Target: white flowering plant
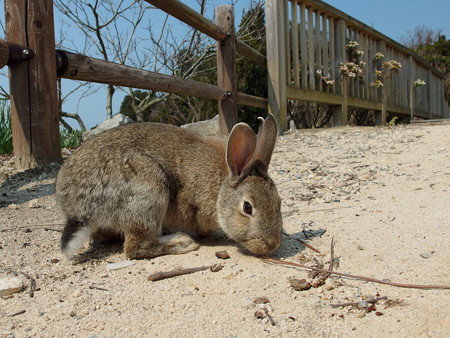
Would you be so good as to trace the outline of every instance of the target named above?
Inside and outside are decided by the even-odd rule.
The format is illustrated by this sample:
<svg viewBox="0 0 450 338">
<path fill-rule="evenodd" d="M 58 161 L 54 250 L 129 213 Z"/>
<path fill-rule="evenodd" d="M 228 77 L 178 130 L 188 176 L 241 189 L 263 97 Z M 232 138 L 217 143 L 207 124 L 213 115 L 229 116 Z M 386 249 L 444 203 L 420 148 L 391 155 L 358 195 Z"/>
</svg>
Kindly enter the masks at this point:
<svg viewBox="0 0 450 338">
<path fill-rule="evenodd" d="M 413 84 L 415 88 L 419 87 L 427 85 L 426 84 L 426 82 L 425 81 L 421 79 L 416 79 L 418 80 L 415 80 Z"/>
</svg>

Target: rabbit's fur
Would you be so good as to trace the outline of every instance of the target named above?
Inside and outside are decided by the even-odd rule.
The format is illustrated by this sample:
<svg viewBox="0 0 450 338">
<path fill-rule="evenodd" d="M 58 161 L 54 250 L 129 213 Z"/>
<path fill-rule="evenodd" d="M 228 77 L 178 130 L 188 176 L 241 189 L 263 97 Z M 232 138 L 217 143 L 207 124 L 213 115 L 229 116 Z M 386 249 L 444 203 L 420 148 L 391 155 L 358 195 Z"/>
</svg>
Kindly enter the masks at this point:
<svg viewBox="0 0 450 338">
<path fill-rule="evenodd" d="M 202 138 L 175 126 L 153 123 L 137 123 L 112 129 L 90 139 L 65 161 L 57 177 L 56 188 L 57 200 L 67 220 L 61 240 L 61 249 L 69 257 L 76 255 L 90 237 L 103 237 L 107 235 L 118 235 L 124 237 L 124 251 L 128 258 L 150 258 L 165 254 L 178 254 L 197 249 L 199 245 L 188 235 L 182 232 L 161 236 L 163 227 L 196 233 L 202 235 L 220 229 L 228 236 L 256 254 L 264 254 L 275 250 L 280 246 L 282 221 L 280 209 L 281 201 L 274 183 L 267 173 L 277 134 L 276 120 L 270 115 L 261 125 L 258 136 L 244 123 L 236 124 L 227 140 Z"/>
</svg>

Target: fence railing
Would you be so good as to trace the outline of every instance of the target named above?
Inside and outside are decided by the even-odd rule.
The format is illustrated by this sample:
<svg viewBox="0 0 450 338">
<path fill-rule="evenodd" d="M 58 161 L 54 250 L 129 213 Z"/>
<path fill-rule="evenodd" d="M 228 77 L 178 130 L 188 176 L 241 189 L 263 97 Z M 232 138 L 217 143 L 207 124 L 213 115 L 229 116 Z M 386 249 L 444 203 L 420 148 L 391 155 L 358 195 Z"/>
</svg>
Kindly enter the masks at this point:
<svg viewBox="0 0 450 338">
<path fill-rule="evenodd" d="M 13 146 L 18 165 L 29 167 L 61 160 L 61 152 L 59 138 L 59 120 L 57 96 L 57 77 L 179 94 L 219 100 L 219 128 L 222 135 L 227 134 L 237 120 L 237 104 L 259 107 L 267 107 L 267 99 L 236 92 L 236 51 L 247 57 L 252 61 L 264 65 L 267 58 L 236 38 L 234 28 L 234 14 L 232 6 L 222 6 L 215 8 L 216 23 L 211 22 L 178 0 L 145 0 L 211 37 L 217 41 L 217 85 L 199 82 L 156 73 L 64 51 L 55 51 L 53 8 L 53 0 L 44 0 L 33 2 L 27 2 L 16 0 L 5 0 L 6 32 L 7 42 L 0 40 L 0 68 L 7 64 L 10 69 L 10 83 L 11 115 L 13 134 Z"/>
<path fill-rule="evenodd" d="M 378 124 L 385 124 L 387 112 L 427 118 L 449 118 L 449 109 L 445 94 L 443 75 L 405 47 L 366 25 L 322 1 L 316 0 L 266 0 L 266 6 L 268 65 L 270 81 L 269 97 L 270 107 L 276 114 L 280 114 L 281 125 L 285 125 L 286 99 L 301 100 L 336 105 L 334 120 L 336 125 L 347 124 L 348 106 L 375 111 Z M 363 66 L 360 73 L 350 77 L 343 74 L 340 69 L 341 65 L 351 61 L 348 57 L 348 44 L 351 40 L 357 42 L 360 58 Z M 382 61 L 395 60 L 401 63 L 402 69 L 390 79 L 381 80 L 374 72 L 382 66 Z M 425 81 L 426 85 L 421 87 L 415 86 L 414 82 L 419 79 Z M 377 51 L 385 55 L 382 60 L 376 58 Z M 382 81 L 383 85 L 375 86 L 377 80 Z"/>
<path fill-rule="evenodd" d="M 449 118 L 449 108 L 445 100 L 443 75 L 406 48 L 366 25 L 319 0 L 266 0 L 265 8 L 266 16 L 267 58 L 237 39 L 234 32 L 234 16 L 232 6 L 216 7 L 216 23 L 211 22 L 178 0 L 145 0 L 217 41 L 217 85 L 202 83 L 147 71 L 64 51 L 55 51 L 53 0 L 29 1 L 5 0 L 6 30 L 7 42 L 0 40 L 0 66 L 9 65 L 10 75 L 11 114 L 14 152 L 19 166 L 28 167 L 60 160 L 59 122 L 56 81 L 57 77 L 210 98 L 219 101 L 220 132 L 225 135 L 237 121 L 237 104 L 268 108 L 276 116 L 281 132 L 287 128 L 287 99 L 294 99 L 334 105 L 334 125 L 347 124 L 349 106 L 375 111 L 378 125 L 385 123 L 387 112 L 430 118 Z M 258 64 L 268 66 L 268 100 L 238 92 L 236 88 L 236 51 Z M 403 66 L 401 71 L 378 88 L 370 85 L 378 79 L 374 71 L 381 65 L 374 58 L 377 52 L 382 52 L 387 60 L 398 60 Z M 347 61 L 346 45 L 350 41 L 357 41 L 365 67 L 354 77 L 343 76 L 339 66 Z M 413 83 L 418 79 L 425 80 L 426 86 L 416 88 Z"/>
</svg>

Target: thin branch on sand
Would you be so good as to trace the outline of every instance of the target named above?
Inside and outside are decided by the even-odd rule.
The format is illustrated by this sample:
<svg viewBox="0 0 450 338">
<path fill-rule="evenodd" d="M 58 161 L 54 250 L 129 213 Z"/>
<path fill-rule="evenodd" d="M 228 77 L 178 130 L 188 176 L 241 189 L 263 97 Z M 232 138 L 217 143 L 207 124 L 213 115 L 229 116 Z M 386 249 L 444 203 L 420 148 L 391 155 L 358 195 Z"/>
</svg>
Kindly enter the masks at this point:
<svg viewBox="0 0 450 338">
<path fill-rule="evenodd" d="M 271 263 L 278 264 L 287 265 L 323 272 L 341 276 L 382 284 L 388 285 L 396 287 L 406 288 L 423 289 L 443 289 L 450 290 L 450 285 L 423 285 L 409 284 L 390 282 L 369 277 L 355 275 L 334 271 L 313 267 L 308 266 L 301 264 L 276 259 L 268 257 L 261 257 L 262 260 L 267 263 Z"/>
</svg>

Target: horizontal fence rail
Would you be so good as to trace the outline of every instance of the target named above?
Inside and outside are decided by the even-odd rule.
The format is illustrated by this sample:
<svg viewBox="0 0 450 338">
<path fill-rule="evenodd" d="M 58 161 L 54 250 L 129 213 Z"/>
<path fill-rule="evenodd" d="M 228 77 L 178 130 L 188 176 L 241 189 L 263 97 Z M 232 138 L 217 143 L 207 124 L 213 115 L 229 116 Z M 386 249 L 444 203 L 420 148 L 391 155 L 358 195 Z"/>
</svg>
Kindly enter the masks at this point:
<svg viewBox="0 0 450 338">
<path fill-rule="evenodd" d="M 108 84 L 119 86 L 173 93 L 174 94 L 194 96 L 218 100 L 222 100 L 226 98 L 228 94 L 227 90 L 215 85 L 209 84 L 187 79 L 178 78 L 171 76 L 131 67 L 111 62 L 82 55 L 59 50 L 57 53 L 57 61 L 58 77 L 75 80 Z"/>
<path fill-rule="evenodd" d="M 237 120 L 237 104 L 268 108 L 268 99 L 237 92 L 236 85 L 236 51 L 259 65 L 266 66 L 266 57 L 235 37 L 234 28 L 234 11 L 232 6 L 220 6 L 216 8 L 216 24 L 208 20 L 178 0 L 145 0 L 217 41 L 217 85 L 210 84 L 148 71 L 61 50 L 55 51 L 53 13 L 53 0 L 45 0 L 33 3 L 27 8 L 24 2 L 16 0 L 5 0 L 5 14 L 7 18 L 6 41 L 0 40 L 0 69 L 6 65 L 10 67 L 11 112 L 14 152 L 20 166 L 29 167 L 46 164 L 53 161 L 60 161 L 61 155 L 59 140 L 57 89 L 56 77 L 143 89 L 218 100 L 219 106 L 219 123 L 221 135 L 227 135 Z"/>
<path fill-rule="evenodd" d="M 385 123 L 386 111 L 425 118 L 448 118 L 449 108 L 445 99 L 444 76 L 434 68 L 428 65 L 426 61 L 405 47 L 377 31 L 322 1 L 314 0 L 266 0 L 266 7 L 270 6 L 278 20 L 272 23 L 277 27 L 267 27 L 268 31 L 278 31 L 277 39 L 273 35 L 271 49 L 286 51 L 267 62 L 277 64 L 268 66 L 282 73 L 280 85 L 285 85 L 286 98 L 336 105 L 340 105 L 342 110 L 340 124 L 346 124 L 348 106 L 383 112 L 382 119 Z M 350 61 L 348 44 L 355 42 L 359 55 L 359 61 L 363 62 L 362 71 L 354 76 L 346 76 L 341 73 L 340 66 Z M 391 79 L 382 79 L 374 73 L 382 68 L 383 61 L 397 60 L 402 66 L 398 74 L 393 75 Z M 418 87 L 413 84 L 418 79 L 424 80 L 426 85 Z M 376 58 L 378 52 L 385 56 L 381 59 Z M 376 86 L 377 80 L 381 81 L 383 85 Z"/>
<path fill-rule="evenodd" d="M 225 30 L 204 17 L 200 14 L 183 3 L 177 0 L 144 0 L 147 2 L 160 9 L 181 21 L 207 35 L 217 41 L 221 41 L 227 38 L 231 34 Z M 250 47 L 238 38 L 236 41 L 236 50 L 253 62 L 263 66 L 266 64 L 266 60 L 265 56 Z"/>
</svg>

